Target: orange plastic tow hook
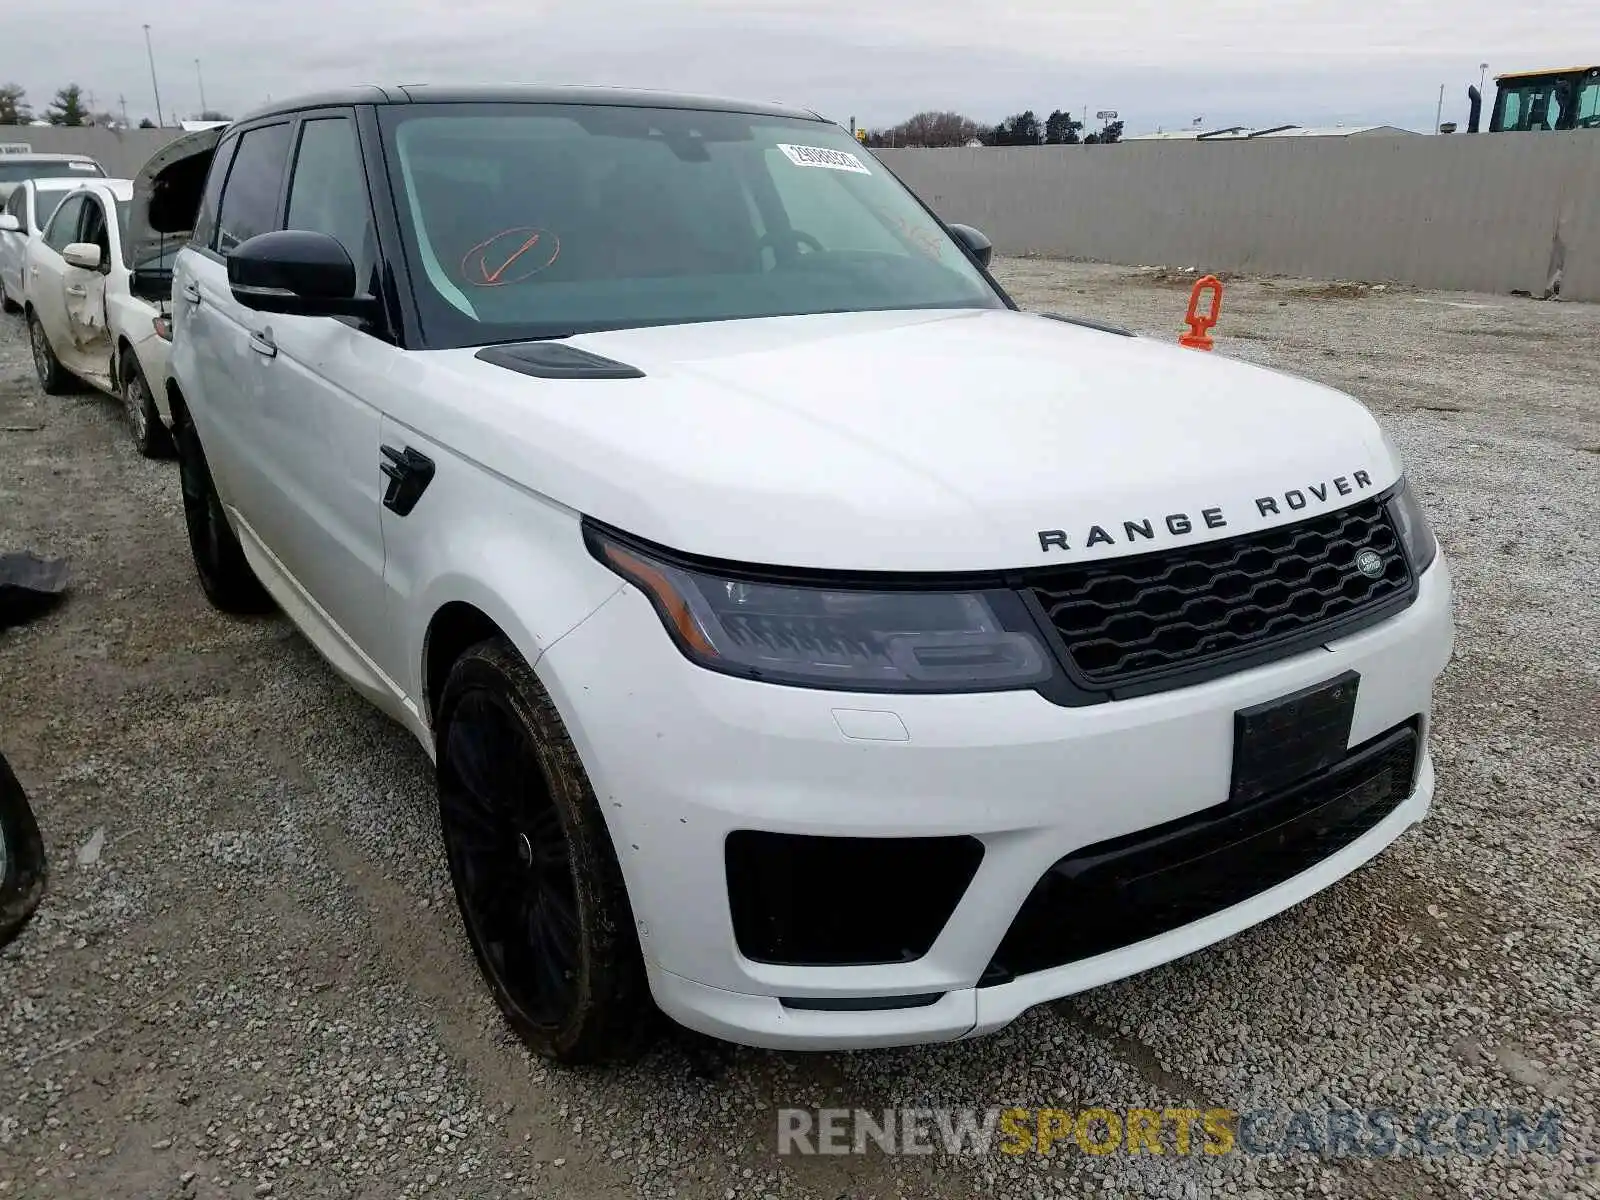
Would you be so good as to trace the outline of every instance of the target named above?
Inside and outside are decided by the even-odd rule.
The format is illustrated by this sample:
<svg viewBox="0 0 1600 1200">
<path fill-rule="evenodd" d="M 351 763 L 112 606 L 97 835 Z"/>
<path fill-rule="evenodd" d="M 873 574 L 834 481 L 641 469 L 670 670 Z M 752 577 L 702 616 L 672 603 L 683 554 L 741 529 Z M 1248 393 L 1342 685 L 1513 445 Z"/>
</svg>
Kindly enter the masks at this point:
<svg viewBox="0 0 1600 1200">
<path fill-rule="evenodd" d="M 1208 331 L 1217 325 L 1222 310 L 1223 284 L 1215 275 L 1208 275 L 1196 281 L 1192 290 L 1185 321 L 1190 328 L 1189 332 L 1180 335 L 1179 342 L 1182 346 L 1204 351 L 1212 351 L 1215 344 Z M 1200 300 L 1205 291 L 1210 291 L 1212 296 L 1209 312 L 1203 315 L 1199 310 Z"/>
</svg>

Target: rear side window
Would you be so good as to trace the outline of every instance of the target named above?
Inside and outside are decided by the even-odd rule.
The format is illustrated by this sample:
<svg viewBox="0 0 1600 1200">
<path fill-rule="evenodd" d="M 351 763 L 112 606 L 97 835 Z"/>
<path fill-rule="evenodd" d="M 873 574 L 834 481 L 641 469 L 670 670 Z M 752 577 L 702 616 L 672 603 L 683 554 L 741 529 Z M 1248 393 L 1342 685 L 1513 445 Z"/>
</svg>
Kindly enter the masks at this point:
<svg viewBox="0 0 1600 1200">
<path fill-rule="evenodd" d="M 77 234 L 85 200 L 82 195 L 70 195 L 58 208 L 45 232 L 44 238 L 45 244 L 58 252 L 63 251 L 66 246 L 77 240 Z"/>
<path fill-rule="evenodd" d="M 205 184 L 200 206 L 191 235 L 191 244 L 209 250 L 212 246 L 216 229 L 220 195 L 239 141 L 231 138 L 222 142 L 215 151 Z"/>
<path fill-rule="evenodd" d="M 217 250 L 224 255 L 249 238 L 276 228 L 282 182 L 288 158 L 291 126 L 285 123 L 249 130 L 241 136 L 238 150 L 222 193 L 218 217 Z"/>
</svg>

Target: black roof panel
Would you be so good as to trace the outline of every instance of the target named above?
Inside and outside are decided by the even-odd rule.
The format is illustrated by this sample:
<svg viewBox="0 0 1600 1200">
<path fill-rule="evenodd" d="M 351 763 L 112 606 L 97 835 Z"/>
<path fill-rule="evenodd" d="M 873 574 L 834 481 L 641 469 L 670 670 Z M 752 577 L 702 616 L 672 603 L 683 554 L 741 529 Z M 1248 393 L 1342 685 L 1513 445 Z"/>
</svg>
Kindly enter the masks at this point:
<svg viewBox="0 0 1600 1200">
<path fill-rule="evenodd" d="M 772 103 L 668 92 L 596 86 L 458 85 L 409 84 L 385 86 L 363 85 L 293 97 L 264 106 L 240 118 L 240 122 L 313 108 L 370 104 L 447 103 L 528 103 L 646 107 L 743 113 L 815 120 L 823 120 L 815 111 Z"/>
</svg>

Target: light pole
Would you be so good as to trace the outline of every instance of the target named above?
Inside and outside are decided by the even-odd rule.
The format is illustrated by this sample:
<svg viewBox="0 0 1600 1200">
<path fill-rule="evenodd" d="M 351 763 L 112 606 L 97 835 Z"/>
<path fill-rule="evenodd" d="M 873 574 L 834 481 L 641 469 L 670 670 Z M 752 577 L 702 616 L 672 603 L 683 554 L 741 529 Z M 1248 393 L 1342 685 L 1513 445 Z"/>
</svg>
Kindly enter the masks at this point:
<svg viewBox="0 0 1600 1200">
<path fill-rule="evenodd" d="M 150 25 L 145 23 L 143 27 L 147 48 L 147 56 L 150 68 L 156 108 L 156 126 L 161 127 L 164 123 L 157 79 L 150 36 Z"/>
<path fill-rule="evenodd" d="M 1486 74 L 1489 64 L 1485 63 L 1480 63 L 1480 80 L 1479 91 L 1481 96 L 1486 82 Z"/>
<path fill-rule="evenodd" d="M 199 57 L 194 60 L 199 91 L 201 112 L 201 119 L 206 119 L 204 114 L 208 111 L 204 90 L 203 79 Z"/>
</svg>

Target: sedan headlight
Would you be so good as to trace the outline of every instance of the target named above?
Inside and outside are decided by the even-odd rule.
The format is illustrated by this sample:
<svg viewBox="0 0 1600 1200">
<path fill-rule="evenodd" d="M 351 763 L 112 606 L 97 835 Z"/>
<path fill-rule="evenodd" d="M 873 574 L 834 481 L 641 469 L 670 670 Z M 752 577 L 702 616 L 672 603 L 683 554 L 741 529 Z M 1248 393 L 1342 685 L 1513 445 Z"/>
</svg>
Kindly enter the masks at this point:
<svg viewBox="0 0 1600 1200">
<path fill-rule="evenodd" d="M 1409 481 L 1403 479 L 1399 488 L 1388 502 L 1387 508 L 1398 532 L 1403 548 L 1415 574 L 1419 575 L 1432 564 L 1438 553 L 1438 543 L 1420 503 L 1411 489 Z"/>
<path fill-rule="evenodd" d="M 589 544 L 596 557 L 647 594 L 679 649 L 694 662 L 711 670 L 777 683 L 862 692 L 965 692 L 1010 690 L 1036 686 L 1050 677 L 1054 666 L 1018 596 L 1009 590 L 942 591 L 857 588 L 735 578 L 680 564 L 590 530 Z"/>
</svg>

